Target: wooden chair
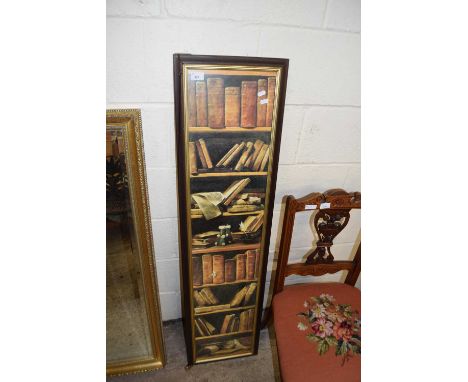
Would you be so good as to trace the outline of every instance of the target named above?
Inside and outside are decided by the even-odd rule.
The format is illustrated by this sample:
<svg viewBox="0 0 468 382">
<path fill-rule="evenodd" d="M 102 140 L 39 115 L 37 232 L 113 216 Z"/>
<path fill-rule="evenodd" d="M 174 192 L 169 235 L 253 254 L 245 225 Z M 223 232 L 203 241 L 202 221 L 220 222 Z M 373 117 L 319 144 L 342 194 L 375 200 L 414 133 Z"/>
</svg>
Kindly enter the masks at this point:
<svg viewBox="0 0 468 382">
<path fill-rule="evenodd" d="M 349 223 L 351 209 L 360 209 L 361 196 L 359 192 L 348 193 L 341 189 L 333 189 L 323 193 L 312 193 L 299 199 L 287 195 L 276 275 L 274 283 L 271 311 L 276 337 L 280 370 L 283 381 L 318 381 L 322 382 L 333 381 L 347 382 L 360 380 L 360 290 L 354 287 L 360 273 L 360 242 L 353 261 L 335 261 L 331 249 L 335 238 Z M 288 260 L 294 223 L 295 214 L 309 209 L 317 209 L 314 219 L 314 227 L 318 235 L 316 247 L 303 263 L 288 264 Z M 337 272 L 343 270 L 348 271 L 345 283 L 312 283 L 284 286 L 285 277 L 292 275 L 317 276 Z"/>
</svg>

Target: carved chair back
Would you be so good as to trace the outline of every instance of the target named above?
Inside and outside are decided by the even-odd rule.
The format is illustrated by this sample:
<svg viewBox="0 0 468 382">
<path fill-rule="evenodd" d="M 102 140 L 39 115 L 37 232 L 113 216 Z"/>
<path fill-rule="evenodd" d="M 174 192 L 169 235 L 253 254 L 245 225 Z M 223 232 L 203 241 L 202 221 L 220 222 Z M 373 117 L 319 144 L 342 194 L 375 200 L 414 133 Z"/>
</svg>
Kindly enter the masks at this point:
<svg viewBox="0 0 468 382">
<path fill-rule="evenodd" d="M 305 276 L 309 275 L 318 276 L 343 270 L 348 271 L 345 283 L 351 285 L 355 284 L 360 273 L 360 242 L 353 260 L 347 261 L 335 261 L 331 250 L 336 236 L 345 228 L 349 221 L 351 209 L 361 209 L 361 192 L 353 192 L 349 193 L 341 189 L 332 189 L 322 193 L 312 193 L 297 200 L 293 195 L 287 196 L 277 265 L 277 270 L 273 292 L 273 296 L 283 290 L 285 277 L 292 275 L 300 275 Z M 318 237 L 316 247 L 310 255 L 308 255 L 304 263 L 298 263 L 288 264 L 289 254 L 295 218 L 296 213 L 314 209 L 318 210 L 314 217 L 314 227 Z"/>
</svg>

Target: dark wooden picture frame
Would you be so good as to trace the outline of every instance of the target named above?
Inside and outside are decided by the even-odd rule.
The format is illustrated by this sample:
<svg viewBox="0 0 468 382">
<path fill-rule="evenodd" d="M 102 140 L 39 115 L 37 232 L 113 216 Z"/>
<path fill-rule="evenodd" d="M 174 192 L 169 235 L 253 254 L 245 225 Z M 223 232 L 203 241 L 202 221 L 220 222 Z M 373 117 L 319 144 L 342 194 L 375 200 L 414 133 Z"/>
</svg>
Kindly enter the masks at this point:
<svg viewBox="0 0 468 382">
<path fill-rule="evenodd" d="M 176 141 L 182 311 L 188 365 L 257 354 L 258 348 L 266 273 L 284 109 L 288 69 L 288 59 L 223 56 L 198 56 L 186 54 L 174 54 L 175 137 Z"/>
</svg>

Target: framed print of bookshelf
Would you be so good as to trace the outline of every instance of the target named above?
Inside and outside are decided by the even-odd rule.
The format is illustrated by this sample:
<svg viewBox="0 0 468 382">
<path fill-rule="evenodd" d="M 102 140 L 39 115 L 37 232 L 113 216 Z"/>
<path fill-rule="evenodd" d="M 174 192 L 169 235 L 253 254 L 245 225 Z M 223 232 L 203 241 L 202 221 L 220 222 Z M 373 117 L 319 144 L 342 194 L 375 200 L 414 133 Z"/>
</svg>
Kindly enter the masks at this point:
<svg viewBox="0 0 468 382">
<path fill-rule="evenodd" d="M 257 354 L 275 190 L 288 67 L 288 59 L 221 56 L 198 56 L 186 54 L 174 54 L 175 123 L 176 135 L 182 309 L 188 365 Z"/>
</svg>

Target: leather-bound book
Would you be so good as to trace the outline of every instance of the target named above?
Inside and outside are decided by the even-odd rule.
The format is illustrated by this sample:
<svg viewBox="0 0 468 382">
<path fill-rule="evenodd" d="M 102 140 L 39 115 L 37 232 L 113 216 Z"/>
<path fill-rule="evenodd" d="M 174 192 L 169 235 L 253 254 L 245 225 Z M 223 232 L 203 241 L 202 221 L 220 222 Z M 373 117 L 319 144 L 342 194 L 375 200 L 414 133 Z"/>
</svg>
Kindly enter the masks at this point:
<svg viewBox="0 0 468 382">
<path fill-rule="evenodd" d="M 254 316 L 254 309 L 249 309 L 248 312 L 248 324 L 247 326 L 248 330 L 253 330 Z"/>
<path fill-rule="evenodd" d="M 219 304 L 219 300 L 218 299 L 213 293 L 210 288 L 206 287 L 208 288 L 202 288 L 200 292 L 207 298 L 210 303 L 214 305 Z"/>
<path fill-rule="evenodd" d="M 266 166 L 268 162 L 269 158 L 269 144 L 266 150 L 265 155 L 264 155 L 260 166 L 259 171 L 264 171 L 266 170 Z"/>
<path fill-rule="evenodd" d="M 204 127 L 208 126 L 207 111 L 207 94 L 206 83 L 203 81 L 196 81 L 196 104 L 197 126 Z"/>
<path fill-rule="evenodd" d="M 200 295 L 199 291 L 195 290 L 193 293 L 194 299 L 197 307 L 205 306 L 206 304 L 205 300 Z"/>
<path fill-rule="evenodd" d="M 246 145 L 246 143 L 245 142 L 241 142 L 237 147 L 231 154 L 222 164 L 223 167 L 228 167 L 234 160 L 242 151 Z"/>
<path fill-rule="evenodd" d="M 198 155 L 199 157 L 203 168 L 208 168 L 207 160 L 206 159 L 201 145 L 199 141 L 195 141 L 195 144 L 197 149 Z"/>
<path fill-rule="evenodd" d="M 255 171 L 260 171 L 261 166 L 263 159 L 267 152 L 269 145 L 264 144 L 261 148 L 257 157 L 252 167 L 252 170 Z"/>
<path fill-rule="evenodd" d="M 216 165 L 216 167 L 221 167 L 226 160 L 233 154 L 239 145 L 240 144 L 235 144 L 218 162 Z"/>
<path fill-rule="evenodd" d="M 242 81 L 241 88 L 241 127 L 248 128 L 252 128 L 256 126 L 257 112 L 256 113 L 257 103 L 257 81 Z"/>
<path fill-rule="evenodd" d="M 223 204 L 226 206 L 228 206 L 235 198 L 250 182 L 251 181 L 250 178 L 243 178 L 245 179 L 240 180 L 237 186 L 224 201 Z"/>
<path fill-rule="evenodd" d="M 212 256 L 210 255 L 202 255 L 202 259 L 203 277 L 203 284 L 212 284 L 213 282 L 213 271 Z"/>
<path fill-rule="evenodd" d="M 236 280 L 245 280 L 246 274 L 246 255 L 244 254 L 239 254 L 235 256 L 236 262 Z"/>
<path fill-rule="evenodd" d="M 225 262 L 225 282 L 232 282 L 236 280 L 236 261 L 233 259 L 226 259 Z"/>
<path fill-rule="evenodd" d="M 239 318 L 240 322 L 239 326 L 239 330 L 240 332 L 247 331 L 248 329 L 248 311 L 244 311 L 240 313 Z"/>
<path fill-rule="evenodd" d="M 244 299 L 248 289 L 248 286 L 244 286 L 241 290 L 238 291 L 232 299 L 230 303 L 231 308 L 232 307 L 236 307 L 240 305 Z"/>
<path fill-rule="evenodd" d="M 246 253 L 246 278 L 247 280 L 251 280 L 255 279 L 255 263 L 256 255 L 255 250 L 248 250 Z"/>
<path fill-rule="evenodd" d="M 197 166 L 196 151 L 196 146 L 194 142 L 189 142 L 189 152 L 190 170 L 191 174 L 197 174 L 198 172 Z"/>
<path fill-rule="evenodd" d="M 240 87 L 225 87 L 225 127 L 240 127 Z"/>
<path fill-rule="evenodd" d="M 247 142 L 246 144 L 246 148 L 242 154 L 239 160 L 234 169 L 236 171 L 241 171 L 243 168 L 245 163 L 251 152 L 253 147 L 253 143 L 251 142 Z"/>
<path fill-rule="evenodd" d="M 244 305 L 247 305 L 254 304 L 255 300 L 251 301 L 253 296 L 255 296 L 256 286 L 257 286 L 256 283 L 251 283 L 249 286 L 245 296 Z"/>
<path fill-rule="evenodd" d="M 268 100 L 267 95 L 267 79 L 259 79 L 258 82 L 257 105 L 257 126 L 262 127 L 266 126 L 266 122 L 267 104 Z"/>
<path fill-rule="evenodd" d="M 259 275 L 260 267 L 260 251 L 261 250 L 257 249 L 254 251 L 256 252 L 255 269 L 255 279 L 258 279 Z"/>
<path fill-rule="evenodd" d="M 268 99 L 266 117 L 266 124 L 267 128 L 272 126 L 272 122 L 274 105 L 275 98 L 276 84 L 276 78 L 274 77 L 269 77 L 268 80 Z"/>
<path fill-rule="evenodd" d="M 193 285 L 196 286 L 201 286 L 203 283 L 203 273 L 202 260 L 200 256 L 193 256 L 192 259 L 192 265 Z"/>
<path fill-rule="evenodd" d="M 216 333 L 216 329 L 207 319 L 201 318 L 200 318 L 203 322 L 208 330 L 211 336 L 212 335 Z"/>
<path fill-rule="evenodd" d="M 207 166 L 209 169 L 213 168 L 213 164 L 212 163 L 211 158 L 208 151 L 205 140 L 201 138 L 201 139 L 198 140 L 199 143 L 205 159 Z"/>
<path fill-rule="evenodd" d="M 209 333 L 204 331 L 208 329 L 202 326 L 199 320 L 195 319 L 194 322 L 195 327 L 198 335 L 195 337 L 203 337 L 209 335 Z"/>
<path fill-rule="evenodd" d="M 196 93 L 196 82 L 194 81 L 189 81 L 188 84 L 188 126 L 191 127 L 197 126 L 197 115 L 196 110 L 197 112 Z"/>
<path fill-rule="evenodd" d="M 253 168 L 253 167 L 258 156 L 262 147 L 263 147 L 264 143 L 264 142 L 258 139 L 254 142 L 253 148 L 253 152 L 251 156 L 251 159 L 248 165 L 246 163 L 246 167 Z"/>
<path fill-rule="evenodd" d="M 231 308 L 230 307 L 230 304 L 221 304 L 223 305 L 210 306 L 196 307 L 195 306 L 194 311 L 196 314 L 203 313 L 207 313 L 220 311 Z"/>
<path fill-rule="evenodd" d="M 213 283 L 216 284 L 220 284 L 225 282 L 225 273 L 224 265 L 225 267 L 224 255 L 213 255 Z"/>
<path fill-rule="evenodd" d="M 220 334 L 223 334 L 228 332 L 228 329 L 231 322 L 231 320 L 233 320 L 235 316 L 235 314 L 227 314 L 224 318 L 221 328 Z"/>
<path fill-rule="evenodd" d="M 207 81 L 208 103 L 208 126 L 212 128 L 225 128 L 225 100 L 224 79 L 220 78 L 208 78 Z"/>
</svg>

